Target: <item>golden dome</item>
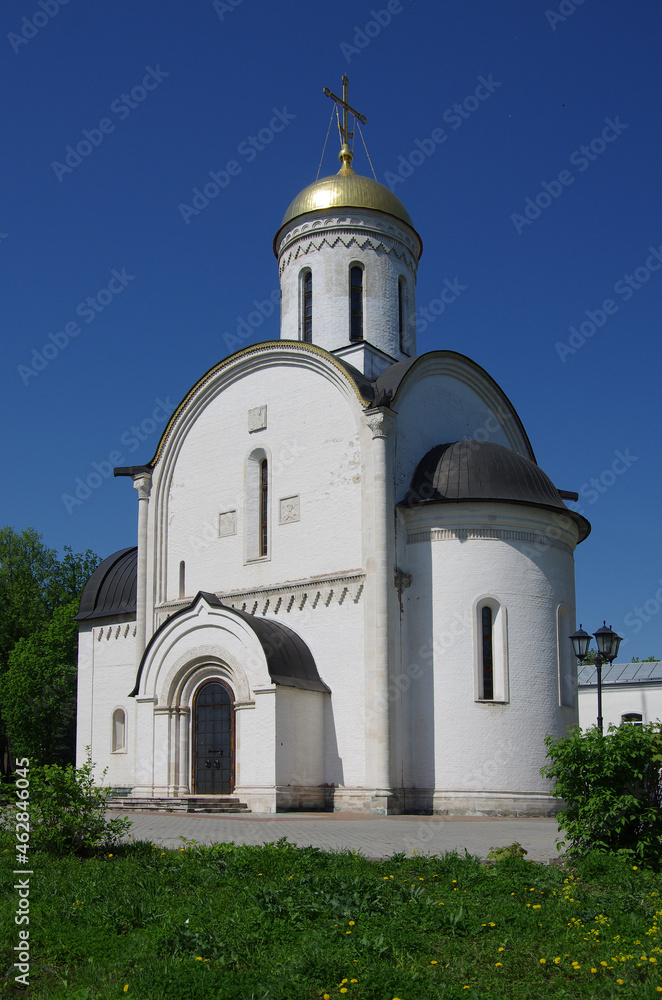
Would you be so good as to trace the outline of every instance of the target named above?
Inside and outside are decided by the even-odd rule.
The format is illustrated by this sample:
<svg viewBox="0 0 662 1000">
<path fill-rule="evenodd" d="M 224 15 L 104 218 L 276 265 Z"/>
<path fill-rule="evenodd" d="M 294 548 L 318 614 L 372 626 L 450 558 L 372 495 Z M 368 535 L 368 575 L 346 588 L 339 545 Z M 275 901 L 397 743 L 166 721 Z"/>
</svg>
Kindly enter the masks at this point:
<svg viewBox="0 0 662 1000">
<path fill-rule="evenodd" d="M 285 225 L 298 216 L 319 210 L 340 208 L 371 209 L 385 213 L 401 220 L 413 229 L 413 223 L 403 203 L 385 186 L 373 179 L 356 174 L 348 161 L 344 159 L 340 171 L 335 175 L 323 178 L 305 187 L 291 203 L 284 216 L 281 227 Z"/>
</svg>

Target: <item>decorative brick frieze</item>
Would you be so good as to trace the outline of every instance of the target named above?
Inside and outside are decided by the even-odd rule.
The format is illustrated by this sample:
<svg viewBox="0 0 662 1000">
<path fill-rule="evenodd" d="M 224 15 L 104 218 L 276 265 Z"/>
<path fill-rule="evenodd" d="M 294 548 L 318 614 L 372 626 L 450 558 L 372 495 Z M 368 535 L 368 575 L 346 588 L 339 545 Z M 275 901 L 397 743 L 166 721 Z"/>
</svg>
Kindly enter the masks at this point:
<svg viewBox="0 0 662 1000">
<path fill-rule="evenodd" d="M 136 626 L 135 622 L 131 622 L 120 624 L 103 626 L 93 629 L 93 635 L 96 641 L 116 639 L 134 638 L 136 635 Z"/>
<path fill-rule="evenodd" d="M 300 582 L 284 586 L 257 588 L 253 590 L 229 593 L 217 592 L 218 596 L 226 606 L 255 615 L 283 616 L 295 609 L 303 610 L 304 606 L 314 609 L 326 607 L 333 603 L 343 604 L 349 601 L 357 604 L 362 597 L 365 581 L 365 573 L 356 573 L 342 576 Z M 180 600 L 161 605 L 157 610 L 157 620 L 160 625 L 175 612 L 189 605 L 190 600 Z"/>
<path fill-rule="evenodd" d="M 571 554 L 573 549 L 565 543 L 549 536 L 537 533 L 495 528 L 432 528 L 407 534 L 407 544 L 414 544 L 422 542 L 454 540 L 494 540 L 517 541 L 547 548 L 552 547 Z"/>
<path fill-rule="evenodd" d="M 358 250 L 368 250 L 392 255 L 399 260 L 413 274 L 415 270 L 414 259 L 410 249 L 398 245 L 397 241 L 386 239 L 380 239 L 376 240 L 369 235 L 357 234 L 351 230 L 341 230 L 331 239 L 325 236 L 316 238 L 302 239 L 298 242 L 293 242 L 287 253 L 282 255 L 279 262 L 279 273 L 281 277 L 288 266 L 301 258 L 326 248 L 333 249 L 341 246 L 347 249 L 354 247 Z"/>
</svg>

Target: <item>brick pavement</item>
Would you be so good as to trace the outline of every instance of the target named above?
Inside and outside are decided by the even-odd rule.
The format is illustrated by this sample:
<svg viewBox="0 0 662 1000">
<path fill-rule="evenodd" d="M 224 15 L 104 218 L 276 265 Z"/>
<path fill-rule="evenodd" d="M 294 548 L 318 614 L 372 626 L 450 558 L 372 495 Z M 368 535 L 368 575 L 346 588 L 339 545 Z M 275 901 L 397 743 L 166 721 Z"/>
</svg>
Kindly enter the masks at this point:
<svg viewBox="0 0 662 1000">
<path fill-rule="evenodd" d="M 348 848 L 358 850 L 370 857 L 387 857 L 396 852 L 438 854 L 454 849 L 485 857 L 491 848 L 518 842 L 527 850 L 529 859 L 546 863 L 558 856 L 555 843 L 559 832 L 554 819 L 513 819 L 443 816 L 396 816 L 386 817 L 340 813 L 252 814 L 245 816 L 145 813 L 112 813 L 108 816 L 128 815 L 133 824 L 131 834 L 136 839 L 145 839 L 167 847 L 181 847 L 181 836 L 200 843 L 231 842 L 256 845 L 285 838 L 298 846 L 312 845 L 327 850 Z"/>
</svg>

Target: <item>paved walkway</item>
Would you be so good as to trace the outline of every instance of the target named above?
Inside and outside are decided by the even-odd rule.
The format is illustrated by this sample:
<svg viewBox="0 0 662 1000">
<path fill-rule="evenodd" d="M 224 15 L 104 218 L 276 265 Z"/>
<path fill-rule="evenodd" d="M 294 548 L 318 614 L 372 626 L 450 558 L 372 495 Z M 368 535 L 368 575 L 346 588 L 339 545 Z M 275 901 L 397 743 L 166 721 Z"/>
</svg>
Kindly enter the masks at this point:
<svg viewBox="0 0 662 1000">
<path fill-rule="evenodd" d="M 492 847 L 509 845 L 516 841 L 526 849 L 530 860 L 547 862 L 558 857 L 555 842 L 559 832 L 554 819 L 513 819 L 443 816 L 396 816 L 386 817 L 340 813 L 252 814 L 248 816 L 198 815 L 176 815 L 156 813 L 112 813 L 108 816 L 128 815 L 133 824 L 131 834 L 136 839 L 144 839 L 168 847 L 182 847 L 181 836 L 200 843 L 231 842 L 256 845 L 285 838 L 298 846 L 312 845 L 327 850 L 349 848 L 357 850 L 370 857 L 387 857 L 397 852 L 417 852 L 433 855 L 455 850 L 485 857 Z"/>
</svg>

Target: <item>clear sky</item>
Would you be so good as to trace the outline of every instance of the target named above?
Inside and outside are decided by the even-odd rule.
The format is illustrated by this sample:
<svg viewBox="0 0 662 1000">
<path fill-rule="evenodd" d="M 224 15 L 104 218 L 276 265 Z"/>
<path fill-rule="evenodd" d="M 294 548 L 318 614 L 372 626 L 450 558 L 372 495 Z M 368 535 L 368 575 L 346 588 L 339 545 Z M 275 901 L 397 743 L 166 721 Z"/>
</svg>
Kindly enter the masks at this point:
<svg viewBox="0 0 662 1000">
<path fill-rule="evenodd" d="M 207 369 L 241 345 L 278 337 L 277 310 L 267 315 L 279 279 L 271 242 L 290 200 L 316 176 L 332 108 L 323 86 L 339 92 L 343 72 L 350 77 L 350 102 L 369 119 L 363 131 L 378 180 L 390 185 L 406 205 L 424 242 L 417 292 L 420 352 L 444 348 L 467 354 L 492 375 L 517 407 L 540 464 L 560 489 L 575 490 L 594 531 L 576 552 L 578 620 L 592 633 L 606 620 L 627 639 L 619 659 L 662 654 L 660 323 L 662 300 L 662 215 L 660 175 L 662 9 L 656 0 L 499 0 L 396 0 L 319 2 L 255 0 L 113 0 L 4 0 L 0 14 L 0 82 L 4 99 L 0 264 L 5 361 L 2 374 L 3 486 L 0 524 L 36 527 L 50 547 L 91 548 L 103 557 L 136 541 L 137 499 L 129 479 L 113 479 L 110 466 L 146 464 L 154 453 L 166 416 Z M 440 316 L 428 311 L 447 281 L 461 291 Z M 331 132 L 321 176 L 337 171 L 337 132 Z M 371 170 L 358 139 L 354 167 L 362 174 Z"/>
</svg>

